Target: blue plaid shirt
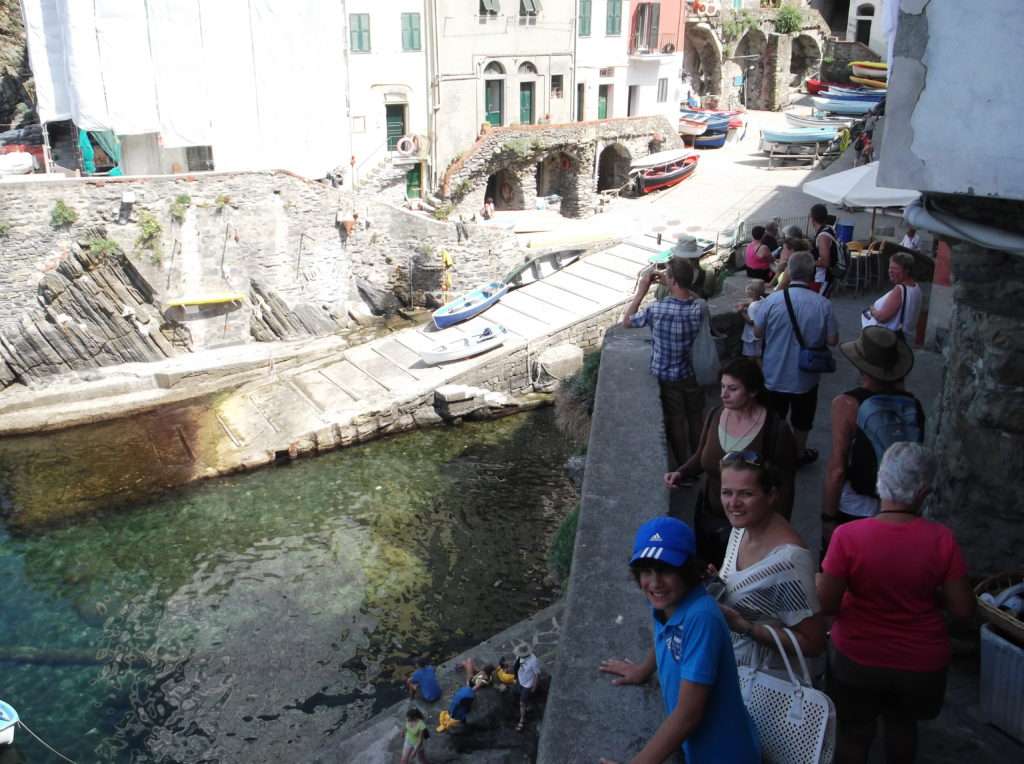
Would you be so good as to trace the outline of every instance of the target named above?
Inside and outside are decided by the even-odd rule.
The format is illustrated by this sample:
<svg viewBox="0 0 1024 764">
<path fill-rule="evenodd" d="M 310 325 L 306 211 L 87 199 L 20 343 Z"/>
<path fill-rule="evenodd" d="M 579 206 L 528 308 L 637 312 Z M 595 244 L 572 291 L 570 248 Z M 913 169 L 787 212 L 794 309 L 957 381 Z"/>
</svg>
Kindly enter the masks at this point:
<svg viewBox="0 0 1024 764">
<path fill-rule="evenodd" d="M 691 348 L 701 325 L 702 315 L 701 304 L 695 299 L 681 300 L 671 295 L 638 312 L 631 318 L 631 325 L 635 327 L 651 326 L 653 345 L 650 363 L 650 372 L 661 381 L 679 381 L 694 375 L 691 359 Z"/>
</svg>

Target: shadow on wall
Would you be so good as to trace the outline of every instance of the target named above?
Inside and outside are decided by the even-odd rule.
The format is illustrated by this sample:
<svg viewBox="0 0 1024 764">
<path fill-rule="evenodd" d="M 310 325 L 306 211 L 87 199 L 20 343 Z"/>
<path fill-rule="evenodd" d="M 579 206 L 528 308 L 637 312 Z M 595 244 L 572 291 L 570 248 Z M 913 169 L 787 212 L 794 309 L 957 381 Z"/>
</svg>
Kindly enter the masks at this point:
<svg viewBox="0 0 1024 764">
<path fill-rule="evenodd" d="M 493 199 L 496 210 L 525 210 L 525 203 L 522 185 L 516 173 L 506 168 L 491 175 L 488 180 L 485 194 L 485 198 Z"/>
<path fill-rule="evenodd" d="M 629 171 L 632 161 L 631 153 L 623 145 L 616 143 L 610 145 L 603 149 L 600 155 L 598 165 L 598 191 L 621 188 L 626 184 L 629 178 Z"/>
</svg>

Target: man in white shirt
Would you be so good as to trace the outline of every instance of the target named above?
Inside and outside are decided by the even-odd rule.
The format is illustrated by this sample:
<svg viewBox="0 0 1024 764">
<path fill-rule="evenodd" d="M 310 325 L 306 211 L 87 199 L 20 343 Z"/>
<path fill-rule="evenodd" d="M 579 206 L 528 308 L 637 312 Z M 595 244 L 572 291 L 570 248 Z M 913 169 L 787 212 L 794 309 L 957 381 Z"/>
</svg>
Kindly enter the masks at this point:
<svg viewBox="0 0 1024 764">
<path fill-rule="evenodd" d="M 900 244 L 900 246 L 909 249 L 916 251 L 920 251 L 920 238 L 915 227 L 909 226 L 906 234 Z"/>
<path fill-rule="evenodd" d="M 519 696 L 520 710 L 520 717 L 516 729 L 521 732 L 525 726 L 526 716 L 530 699 L 537 687 L 541 670 L 539 659 L 533 653 L 531 647 L 527 644 L 516 645 L 515 652 L 516 660 L 514 665 L 517 682 L 517 692 Z"/>
</svg>

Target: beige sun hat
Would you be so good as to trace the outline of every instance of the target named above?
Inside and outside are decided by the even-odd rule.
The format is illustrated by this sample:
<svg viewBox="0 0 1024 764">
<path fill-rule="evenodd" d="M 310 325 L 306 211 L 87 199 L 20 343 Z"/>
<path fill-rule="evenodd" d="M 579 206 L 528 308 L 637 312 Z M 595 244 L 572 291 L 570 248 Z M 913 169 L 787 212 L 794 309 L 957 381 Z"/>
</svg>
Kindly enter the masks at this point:
<svg viewBox="0 0 1024 764">
<path fill-rule="evenodd" d="M 880 326 L 869 326 L 863 329 L 857 340 L 840 344 L 840 348 L 842 352 L 858 370 L 882 382 L 896 382 L 906 377 L 914 366 L 914 356 L 913 351 L 903 338 L 890 329 Z"/>
</svg>

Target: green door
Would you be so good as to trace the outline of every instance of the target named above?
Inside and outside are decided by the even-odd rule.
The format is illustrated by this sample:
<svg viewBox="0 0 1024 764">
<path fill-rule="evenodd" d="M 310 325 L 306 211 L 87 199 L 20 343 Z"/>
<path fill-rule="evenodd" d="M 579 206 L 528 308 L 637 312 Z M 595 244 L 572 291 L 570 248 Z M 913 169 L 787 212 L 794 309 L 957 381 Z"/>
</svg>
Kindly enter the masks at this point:
<svg viewBox="0 0 1024 764">
<path fill-rule="evenodd" d="M 609 85 L 599 85 L 598 106 L 598 119 L 606 119 L 608 115 Z"/>
<path fill-rule="evenodd" d="M 421 198 L 421 166 L 418 164 L 407 172 L 406 179 L 406 198 Z"/>
<path fill-rule="evenodd" d="M 534 120 L 534 105 L 535 83 L 520 83 L 520 123 L 525 124 L 533 124 Z"/>
<path fill-rule="evenodd" d="M 399 104 L 397 105 L 386 105 L 386 125 L 387 145 L 388 151 L 394 151 L 399 140 L 406 134 L 405 115 L 405 104 Z"/>
<path fill-rule="evenodd" d="M 501 126 L 503 123 L 503 112 L 502 108 L 503 94 L 503 80 L 485 80 L 485 99 L 486 119 L 492 126 Z"/>
</svg>

